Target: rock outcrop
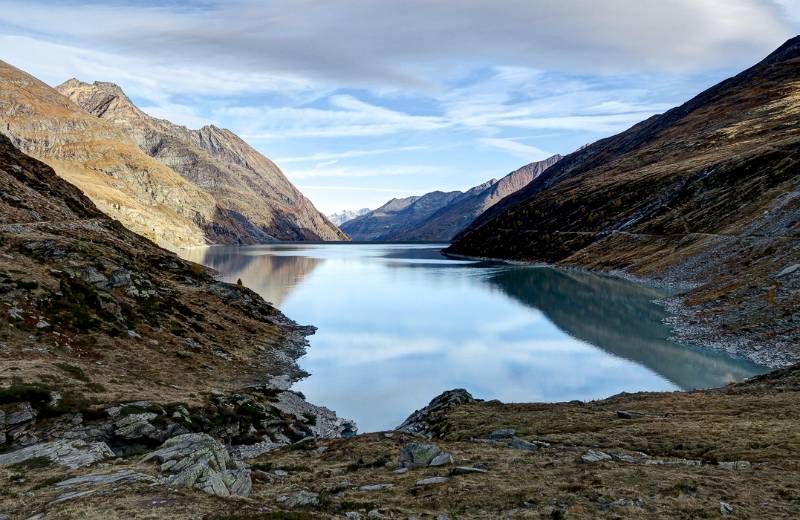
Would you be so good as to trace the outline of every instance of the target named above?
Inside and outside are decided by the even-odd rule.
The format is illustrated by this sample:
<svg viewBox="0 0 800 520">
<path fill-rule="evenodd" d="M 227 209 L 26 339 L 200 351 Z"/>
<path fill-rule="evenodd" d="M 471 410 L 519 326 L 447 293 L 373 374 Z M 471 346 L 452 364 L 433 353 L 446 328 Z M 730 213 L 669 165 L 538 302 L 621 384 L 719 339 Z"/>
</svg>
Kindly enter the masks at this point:
<svg viewBox="0 0 800 520">
<path fill-rule="evenodd" d="M 358 217 L 366 214 L 370 212 L 370 208 L 364 208 L 357 210 L 345 210 L 328 215 L 328 219 L 333 223 L 338 226 L 340 226 L 346 222 Z"/>
<path fill-rule="evenodd" d="M 433 435 L 436 431 L 436 426 L 437 418 L 446 412 L 455 407 L 476 401 L 472 395 L 464 389 L 452 389 L 444 392 L 435 398 L 425 407 L 412 413 L 403 423 L 396 428 L 397 431 L 428 436 Z"/>
<path fill-rule="evenodd" d="M 346 236 L 314 207 L 291 183 L 276 165 L 230 131 L 213 126 L 207 126 L 194 130 L 149 116 L 133 104 L 118 85 L 105 82 L 85 83 L 72 78 L 55 88 L 89 113 L 106 122 L 122 133 L 145 153 L 181 175 L 189 182 L 210 194 L 216 203 L 216 210 L 212 220 L 201 222 L 206 238 L 213 243 L 255 243 L 276 240 L 347 240 Z"/>
<path fill-rule="evenodd" d="M 399 199 L 393 199 L 379 208 L 351 219 L 340 225 L 354 240 L 375 241 L 449 241 L 476 218 L 507 196 L 523 188 L 560 159 L 561 155 L 555 155 L 545 160 L 529 164 L 507 175 L 499 180 L 494 179 L 463 192 L 432 192 L 422 196 Z"/>
<path fill-rule="evenodd" d="M 458 237 L 447 252 L 453 254 L 572 265 L 605 270 L 616 270 L 689 289 L 681 301 L 690 307 L 675 306 L 678 338 L 724 349 L 774 367 L 800 361 L 800 276 L 777 277 L 800 259 L 800 129 L 795 122 L 800 111 L 800 37 L 793 38 L 760 63 L 706 91 L 681 106 L 641 122 L 625 132 L 597 142 L 565 157 L 527 186 L 488 210 Z"/>
</svg>

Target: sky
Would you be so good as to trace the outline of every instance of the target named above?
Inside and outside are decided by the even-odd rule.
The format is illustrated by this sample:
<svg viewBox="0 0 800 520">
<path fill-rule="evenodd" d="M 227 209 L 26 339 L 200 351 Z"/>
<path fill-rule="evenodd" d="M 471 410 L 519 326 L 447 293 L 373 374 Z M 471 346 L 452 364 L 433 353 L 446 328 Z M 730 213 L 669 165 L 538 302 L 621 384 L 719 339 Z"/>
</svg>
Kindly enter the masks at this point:
<svg viewBox="0 0 800 520">
<path fill-rule="evenodd" d="M 279 166 L 323 213 L 381 205 L 389 199 L 439 190 L 463 190 L 556 153 L 564 154 L 685 101 L 701 91 L 757 62 L 800 30 L 800 0 L 293 0 L 289 1 L 205 0 L 75 1 L 3 0 L 0 12 L 0 58 L 54 86 L 69 78 L 118 83 L 145 112 L 193 128 L 212 123 L 233 130 Z"/>
</svg>

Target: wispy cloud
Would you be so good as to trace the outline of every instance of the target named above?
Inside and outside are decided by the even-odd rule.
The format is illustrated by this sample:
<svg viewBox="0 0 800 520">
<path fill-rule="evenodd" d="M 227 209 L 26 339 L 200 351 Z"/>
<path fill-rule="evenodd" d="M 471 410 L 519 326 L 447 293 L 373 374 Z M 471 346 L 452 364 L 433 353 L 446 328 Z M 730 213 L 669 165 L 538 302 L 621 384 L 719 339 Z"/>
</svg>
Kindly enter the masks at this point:
<svg viewBox="0 0 800 520">
<path fill-rule="evenodd" d="M 342 152 L 330 153 L 317 153 L 304 156 L 286 157 L 275 159 L 276 163 L 283 164 L 297 162 L 313 162 L 318 161 L 347 159 L 395 153 L 424 150 L 428 147 L 421 146 L 403 146 L 405 147 L 366 149 L 350 150 Z"/>
<path fill-rule="evenodd" d="M 535 161 L 544 159 L 553 155 L 553 154 L 536 147 L 522 143 L 510 138 L 506 139 L 498 138 L 481 138 L 477 141 L 484 145 L 489 146 L 508 151 L 526 160 Z"/>
</svg>

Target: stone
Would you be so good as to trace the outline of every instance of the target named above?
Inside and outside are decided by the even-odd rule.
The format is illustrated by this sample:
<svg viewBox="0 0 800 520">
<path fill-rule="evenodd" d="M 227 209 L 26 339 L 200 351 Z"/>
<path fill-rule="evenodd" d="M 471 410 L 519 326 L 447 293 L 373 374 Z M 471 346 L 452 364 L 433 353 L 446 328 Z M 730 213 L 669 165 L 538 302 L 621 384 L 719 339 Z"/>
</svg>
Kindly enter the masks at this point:
<svg viewBox="0 0 800 520">
<path fill-rule="evenodd" d="M 308 507 L 320 505 L 319 498 L 319 494 L 304 490 L 300 490 L 291 494 L 278 496 L 276 500 L 279 505 L 286 508 Z"/>
<path fill-rule="evenodd" d="M 613 458 L 608 454 L 604 452 L 590 449 L 585 454 L 581 456 L 581 461 L 584 463 L 595 463 L 603 461 L 609 461 Z"/>
<path fill-rule="evenodd" d="M 386 518 L 386 517 L 377 510 L 372 510 L 368 512 L 367 517 L 369 519 L 377 519 L 375 520 Z"/>
<path fill-rule="evenodd" d="M 106 285 L 108 288 L 112 288 L 127 287 L 131 285 L 132 281 L 131 276 L 131 272 L 127 270 L 121 269 L 113 272 L 112 273 Z"/>
<path fill-rule="evenodd" d="M 634 419 L 639 418 L 644 416 L 644 414 L 640 412 L 624 410 L 620 410 L 616 412 L 618 418 L 625 419 Z"/>
<path fill-rule="evenodd" d="M 56 487 L 72 487 L 85 485 L 98 486 L 124 481 L 146 481 L 155 482 L 156 479 L 148 475 L 137 473 L 127 469 L 122 470 L 110 473 L 85 475 L 68 479 L 55 484 Z"/>
<path fill-rule="evenodd" d="M 6 424 L 10 426 L 15 425 L 34 420 L 36 416 L 36 411 L 27 401 L 19 404 L 15 410 L 7 414 L 5 420 Z"/>
<path fill-rule="evenodd" d="M 144 413 L 127 415 L 118 420 L 114 423 L 117 428 L 114 433 L 120 437 L 128 439 L 135 439 L 149 436 L 157 431 L 156 427 L 152 425 L 149 421 L 157 417 L 157 413 L 148 412 Z"/>
<path fill-rule="evenodd" d="M 730 462 L 718 462 L 718 465 L 722 468 L 732 470 L 746 470 L 751 468 L 751 463 L 748 461 L 732 461 Z"/>
<path fill-rule="evenodd" d="M 400 458 L 400 467 L 405 467 L 410 469 L 426 467 L 442 453 L 439 447 L 433 444 L 419 443 L 408 443 L 402 448 Z"/>
<path fill-rule="evenodd" d="M 349 520 L 361 520 L 361 516 L 358 512 L 352 511 L 345 513 L 345 518 Z"/>
<path fill-rule="evenodd" d="M 488 438 L 494 440 L 505 439 L 509 439 L 514 437 L 516 432 L 514 429 L 507 428 L 509 429 L 499 429 L 494 431 L 490 433 Z"/>
<path fill-rule="evenodd" d="M 732 505 L 726 502 L 722 501 L 720 501 L 720 505 L 719 510 L 720 510 L 720 514 L 724 516 L 729 516 L 733 513 L 734 509 Z"/>
<path fill-rule="evenodd" d="M 73 469 L 87 466 L 114 456 L 113 451 L 103 442 L 92 442 L 88 443 L 79 439 L 74 440 L 60 440 L 36 444 L 11 452 L 0 455 L 0 465 L 7 465 L 19 463 L 33 458 L 46 457 L 56 464 Z"/>
<path fill-rule="evenodd" d="M 177 436 L 169 439 L 157 450 L 148 454 L 142 458 L 142 462 L 153 460 L 161 463 L 161 471 L 167 474 L 164 483 L 175 486 L 193 487 L 216 496 L 249 496 L 252 485 L 251 471 L 246 465 L 233 462 L 225 447 L 208 434 L 192 433 Z"/>
<path fill-rule="evenodd" d="M 404 467 L 400 468 L 399 468 L 393 471 L 394 474 L 398 474 L 398 475 L 407 473 L 409 470 L 408 468 Z"/>
<path fill-rule="evenodd" d="M 261 455 L 275 450 L 287 445 L 285 442 L 274 442 L 268 440 L 249 445 L 243 445 L 235 447 L 232 451 L 232 456 L 238 459 L 250 459 L 255 458 Z"/>
<path fill-rule="evenodd" d="M 451 475 L 479 474 L 488 473 L 488 471 L 484 469 L 474 467 L 464 466 L 457 466 L 451 471 Z"/>
<path fill-rule="evenodd" d="M 372 484 L 360 486 L 359 489 L 361 491 L 378 491 L 386 489 L 394 488 L 394 485 L 389 483 L 384 483 L 382 484 Z"/>
<path fill-rule="evenodd" d="M 795 264 L 788 266 L 775 275 L 775 278 L 780 278 L 794 273 L 800 270 L 800 264 Z"/>
<path fill-rule="evenodd" d="M 514 449 L 522 450 L 532 452 L 539 450 L 539 445 L 523 440 L 518 437 L 514 436 L 511 440 L 509 446 Z"/>
<path fill-rule="evenodd" d="M 450 480 L 446 477 L 438 477 L 431 477 L 419 480 L 414 484 L 417 486 L 423 487 L 427 486 L 438 485 L 446 483 Z"/>
<path fill-rule="evenodd" d="M 90 495 L 96 492 L 95 488 L 90 490 L 78 491 L 73 491 L 65 493 L 59 496 L 54 500 L 49 503 L 49 505 L 53 505 L 85 496 Z"/>
<path fill-rule="evenodd" d="M 453 458 L 451 454 L 447 453 L 441 453 L 433 458 L 428 465 L 431 466 L 441 466 L 451 464 L 453 463 Z"/>
</svg>

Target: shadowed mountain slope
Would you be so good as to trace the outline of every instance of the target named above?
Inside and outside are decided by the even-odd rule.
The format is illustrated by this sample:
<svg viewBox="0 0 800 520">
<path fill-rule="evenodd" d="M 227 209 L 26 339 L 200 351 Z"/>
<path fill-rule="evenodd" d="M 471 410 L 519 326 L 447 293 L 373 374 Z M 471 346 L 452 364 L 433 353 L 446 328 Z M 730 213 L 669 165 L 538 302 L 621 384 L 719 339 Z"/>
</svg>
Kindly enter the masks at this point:
<svg viewBox="0 0 800 520">
<path fill-rule="evenodd" d="M 684 317 L 683 332 L 686 338 L 740 353 L 766 364 L 779 365 L 800 359 L 800 269 L 791 270 L 800 260 L 800 66 L 800 36 L 789 41 L 756 66 L 708 90 L 683 105 L 642 122 L 622 133 L 595 143 L 567 156 L 526 187 L 481 215 L 447 250 L 453 254 L 577 265 L 593 268 L 623 270 L 633 274 L 681 284 L 692 289 L 683 297 L 693 310 Z"/>
</svg>

